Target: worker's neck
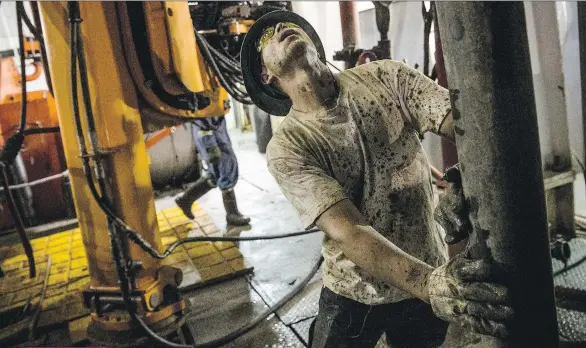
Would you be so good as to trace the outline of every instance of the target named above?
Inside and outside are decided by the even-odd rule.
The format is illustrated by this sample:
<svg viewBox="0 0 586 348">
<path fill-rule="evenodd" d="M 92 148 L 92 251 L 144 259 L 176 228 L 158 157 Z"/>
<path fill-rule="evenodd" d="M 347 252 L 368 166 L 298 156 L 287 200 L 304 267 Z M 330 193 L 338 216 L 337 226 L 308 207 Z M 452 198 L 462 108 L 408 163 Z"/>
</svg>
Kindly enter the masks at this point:
<svg viewBox="0 0 586 348">
<path fill-rule="evenodd" d="M 334 107 L 337 101 L 339 88 L 337 79 L 324 64 L 313 64 L 302 69 L 298 69 L 292 77 L 287 80 L 285 88 L 287 93 L 292 101 L 292 108 L 298 112 L 312 113 L 330 109 Z"/>
</svg>

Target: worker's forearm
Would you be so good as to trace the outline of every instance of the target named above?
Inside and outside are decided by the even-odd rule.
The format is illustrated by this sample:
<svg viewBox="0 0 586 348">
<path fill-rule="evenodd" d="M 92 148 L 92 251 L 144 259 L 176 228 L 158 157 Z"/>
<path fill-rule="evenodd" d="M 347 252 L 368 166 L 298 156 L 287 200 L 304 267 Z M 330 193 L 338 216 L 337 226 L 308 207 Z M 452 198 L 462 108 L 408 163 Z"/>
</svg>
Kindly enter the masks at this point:
<svg viewBox="0 0 586 348">
<path fill-rule="evenodd" d="M 342 250 L 347 257 L 374 277 L 396 287 L 408 292 L 414 296 L 426 302 L 429 302 L 428 288 L 428 280 L 429 276 L 433 270 L 431 266 L 411 256 L 403 251 L 369 226 L 359 226 L 354 227 L 352 231 L 348 231 L 345 238 L 340 241 Z"/>
</svg>

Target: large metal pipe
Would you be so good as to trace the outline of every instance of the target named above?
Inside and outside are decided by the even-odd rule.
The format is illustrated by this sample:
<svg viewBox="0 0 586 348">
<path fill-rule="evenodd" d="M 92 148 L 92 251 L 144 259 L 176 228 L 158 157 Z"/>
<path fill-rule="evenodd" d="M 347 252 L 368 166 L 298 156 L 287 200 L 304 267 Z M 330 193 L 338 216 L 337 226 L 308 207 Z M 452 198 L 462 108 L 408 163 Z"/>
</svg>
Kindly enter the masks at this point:
<svg viewBox="0 0 586 348">
<path fill-rule="evenodd" d="M 516 315 L 510 326 L 511 337 L 505 346 L 516 347 L 559 347 L 546 214 L 538 130 L 523 2 L 437 2 L 437 9 L 452 103 L 456 137 L 463 178 L 463 186 L 469 206 L 473 231 L 467 251 L 470 257 L 492 259 L 503 274 L 503 280 L 510 290 L 512 305 Z"/>
<path fill-rule="evenodd" d="M 437 20 L 437 12 L 434 7 L 435 12 L 433 16 L 434 20 L 435 55 L 438 84 L 444 88 L 448 88 L 447 78 L 446 74 L 440 33 Z M 444 170 L 458 163 L 458 157 L 455 145 L 443 138 L 441 140 L 441 144 L 443 167 Z"/>
<path fill-rule="evenodd" d="M 355 1 L 340 1 L 339 6 L 342 29 L 343 48 L 345 49 L 349 47 L 357 47 L 359 43 L 358 28 L 358 13 L 356 7 Z"/>
</svg>

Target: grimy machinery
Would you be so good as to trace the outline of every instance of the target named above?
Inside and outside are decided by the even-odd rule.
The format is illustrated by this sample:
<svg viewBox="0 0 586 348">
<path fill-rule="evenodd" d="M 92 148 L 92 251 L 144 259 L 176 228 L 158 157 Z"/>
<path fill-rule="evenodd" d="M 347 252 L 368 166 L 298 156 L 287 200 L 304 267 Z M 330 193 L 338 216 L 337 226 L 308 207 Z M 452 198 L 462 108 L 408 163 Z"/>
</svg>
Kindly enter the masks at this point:
<svg viewBox="0 0 586 348">
<path fill-rule="evenodd" d="M 165 339 L 171 334 L 180 335 L 189 309 L 181 298 L 178 288 L 182 280 L 181 270 L 160 263 L 178 245 L 199 239 L 190 238 L 176 242 L 164 252 L 160 240 L 143 131 L 153 131 L 199 118 L 222 118 L 230 108 L 229 94 L 240 103 L 251 104 L 241 83 L 241 75 L 237 56 L 242 37 L 254 20 L 267 11 L 288 8 L 285 2 L 242 4 L 235 2 L 40 2 L 33 4 L 34 20 L 29 19 L 22 3 L 17 3 L 17 18 L 22 54 L 23 50 L 23 23 L 40 39 L 51 89 L 55 98 L 63 147 L 69 173 L 73 198 L 87 256 L 91 283 L 83 292 L 84 302 L 92 310 L 88 335 L 93 342 L 110 346 L 142 345 L 150 338 L 164 345 L 181 346 Z M 5 143 L 0 160 L 3 169 L 15 159 L 26 134 L 26 84 L 21 77 L 22 94 L 21 115 L 18 131 Z M 21 233 L 32 277 L 35 272 L 31 249 L 25 234 Z M 182 340 L 190 343 L 188 331 Z"/>
<path fill-rule="evenodd" d="M 157 222 L 147 154 L 143 134 L 201 118 L 217 119 L 229 112 L 230 98 L 248 105 L 250 101 L 241 83 L 238 54 L 242 37 L 256 18 L 270 10 L 290 8 L 287 2 L 240 3 L 236 2 L 38 2 L 33 4 L 34 21 L 29 19 L 22 3 L 17 3 L 21 67 L 25 65 L 23 23 L 37 37 L 57 110 L 61 137 L 77 215 L 89 266 L 90 285 L 82 291 L 85 305 L 91 309 L 91 322 L 87 330 L 90 340 L 104 346 L 143 346 L 152 342 L 171 347 L 214 347 L 225 343 L 250 329 L 287 301 L 310 280 L 320 263 L 294 290 L 248 325 L 216 341 L 198 345 L 186 321 L 189 310 L 179 291 L 182 275 L 179 269 L 163 265 L 161 261 L 182 243 L 204 240 L 200 237 L 182 238 L 163 250 Z M 520 162 L 511 146 L 526 133 L 530 135 L 526 153 L 538 152 L 532 95 L 522 95 L 515 106 L 523 116 L 512 130 L 502 129 L 510 113 L 501 100 L 507 89 L 490 89 L 493 70 L 473 71 L 462 59 L 484 60 L 487 55 L 499 58 L 494 63 L 513 86 L 519 84 L 527 87 L 516 92 L 529 90 L 528 51 L 525 46 L 516 44 L 498 52 L 495 38 L 508 37 L 506 30 L 525 37 L 521 5 L 471 4 L 437 4 L 440 23 L 457 23 L 456 28 L 440 26 L 448 55 L 459 59 L 450 62 L 452 85 L 460 85 L 464 76 L 477 73 L 480 87 L 471 92 L 463 88 L 455 105 L 469 118 L 455 121 L 482 124 L 475 130 L 490 129 L 496 142 L 483 135 L 458 137 L 464 162 L 483 168 L 483 155 L 470 150 L 482 148 L 471 143 L 480 139 L 485 147 L 494 150 L 488 160 L 496 165 L 485 171 L 463 170 L 464 189 L 480 203 L 472 223 L 494 226 L 494 231 L 471 251 L 483 258 L 491 249 L 496 260 L 513 271 L 517 288 L 547 290 L 523 292 L 516 304 L 520 314 L 515 327 L 515 342 L 525 341 L 530 347 L 558 345 L 549 262 L 545 225 L 543 206 L 543 192 L 534 189 L 544 181 L 538 174 L 531 181 L 522 176 L 507 177 L 508 163 L 524 163 L 526 172 L 539 172 L 538 159 Z M 388 2 L 377 2 L 377 25 L 382 37 L 377 46 L 367 51 L 357 49 L 351 35 L 345 35 L 344 49 L 335 56 L 349 65 L 390 56 L 388 36 Z M 21 78 L 21 115 L 17 131 L 5 143 L 0 153 L 0 179 L 11 202 L 5 168 L 16 158 L 26 135 L 33 133 L 27 126 L 26 80 Z M 34 257 L 13 201 L 10 207 L 28 257 L 31 277 L 35 274 Z M 461 102 L 482 89 L 489 88 L 490 106 Z M 492 186 L 494 196 L 485 196 L 472 183 L 474 178 Z M 541 303 L 547 320 L 533 315 L 526 303 Z M 451 335 L 454 340 L 476 342 L 476 337 Z M 509 26 L 489 26 L 485 17 L 496 23 L 504 18 Z M 542 231 L 541 238 L 524 238 L 527 232 Z M 495 156 L 497 144 L 508 156 Z M 531 226 L 518 226 L 522 221 L 532 221 Z M 480 40 L 466 46 L 471 37 Z M 480 48 L 497 50 L 487 54 Z M 287 234 L 298 236 L 313 231 Z M 227 236 L 213 240 L 232 240 Z M 533 257 L 542 263 L 531 264 Z M 498 181 L 506 177 L 506 186 Z M 286 236 L 263 236 L 267 239 Z M 466 36 L 466 30 L 477 35 Z M 511 138 L 498 136 L 507 133 Z M 459 55 L 465 48 L 467 55 Z"/>
</svg>

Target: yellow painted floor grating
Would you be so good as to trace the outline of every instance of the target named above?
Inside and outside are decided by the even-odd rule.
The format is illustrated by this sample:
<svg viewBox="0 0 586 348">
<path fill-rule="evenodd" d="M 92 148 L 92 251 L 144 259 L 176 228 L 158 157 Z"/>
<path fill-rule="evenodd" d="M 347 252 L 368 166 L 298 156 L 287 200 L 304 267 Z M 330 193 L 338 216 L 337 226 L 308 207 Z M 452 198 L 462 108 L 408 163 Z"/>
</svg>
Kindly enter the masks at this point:
<svg viewBox="0 0 586 348">
<path fill-rule="evenodd" d="M 42 327 L 71 320 L 89 314 L 89 310 L 84 307 L 82 301 L 81 290 L 90 283 L 87 262 L 79 228 L 74 229 L 31 240 L 37 267 L 37 277 L 33 280 L 28 278 L 28 263 L 21 245 L 0 247 L 0 266 L 6 275 L 0 279 L 0 314 L 24 305 L 28 302 L 35 305 L 38 301 L 46 270 L 47 256 L 50 255 L 52 262 L 42 311 L 40 315 L 38 327 Z M 252 270 L 245 267 L 243 256 L 233 242 L 199 242 L 180 245 L 163 263 L 182 269 L 184 278 L 180 288 L 191 289 L 250 272 Z M 186 218 L 177 206 L 156 212 L 164 248 L 178 239 L 190 236 L 221 236 L 221 232 L 204 210 L 195 204 L 194 208 L 195 222 Z"/>
</svg>

